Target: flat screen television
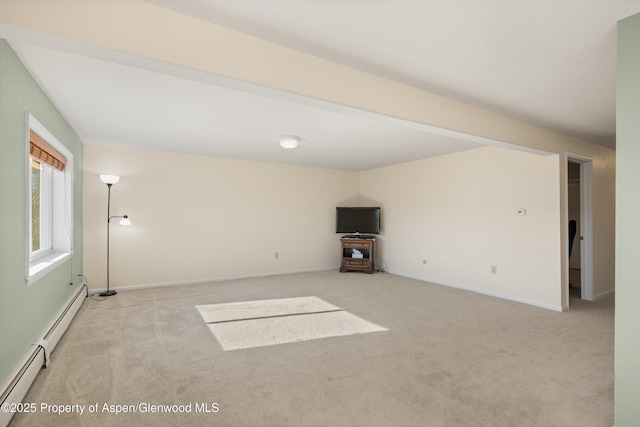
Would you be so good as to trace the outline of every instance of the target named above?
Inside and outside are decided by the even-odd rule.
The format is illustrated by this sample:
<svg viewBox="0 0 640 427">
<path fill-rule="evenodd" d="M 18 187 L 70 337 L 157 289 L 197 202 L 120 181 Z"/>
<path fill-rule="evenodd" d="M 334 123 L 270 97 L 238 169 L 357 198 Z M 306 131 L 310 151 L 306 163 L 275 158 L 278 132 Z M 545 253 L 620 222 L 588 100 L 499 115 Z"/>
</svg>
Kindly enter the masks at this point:
<svg viewBox="0 0 640 427">
<path fill-rule="evenodd" d="M 380 207 L 336 207 L 336 233 L 348 233 L 356 235 L 380 234 L 380 217 L 381 211 Z"/>
</svg>

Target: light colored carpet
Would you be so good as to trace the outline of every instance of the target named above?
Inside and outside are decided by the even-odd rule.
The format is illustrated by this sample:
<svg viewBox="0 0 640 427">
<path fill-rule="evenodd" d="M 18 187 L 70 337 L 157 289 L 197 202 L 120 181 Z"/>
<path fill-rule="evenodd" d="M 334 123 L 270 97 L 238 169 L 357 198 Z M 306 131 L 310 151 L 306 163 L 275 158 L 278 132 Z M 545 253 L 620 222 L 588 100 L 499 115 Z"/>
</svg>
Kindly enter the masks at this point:
<svg viewBox="0 0 640 427">
<path fill-rule="evenodd" d="M 234 350 L 298 342 L 316 339 L 383 331 L 387 329 L 368 322 L 316 297 L 288 298 L 195 306 L 224 350 Z"/>
<path fill-rule="evenodd" d="M 24 402 L 91 405 L 98 403 L 101 411 L 81 415 L 46 413 L 17 414 L 11 426 L 391 426 L 550 426 L 609 427 L 613 425 L 613 295 L 593 303 L 572 299 L 570 312 L 561 313 L 387 274 L 320 272 L 207 284 L 123 292 L 102 302 L 87 300 L 53 354 L 50 366 L 42 371 Z M 256 300 L 303 297 L 314 295 L 371 322 L 388 327 L 388 332 L 354 335 L 231 351 L 222 350 L 194 306 Z M 115 405 L 158 404 L 191 405 L 192 413 L 102 413 L 104 403 Z M 218 413 L 196 412 L 196 404 L 211 406 L 217 402 Z"/>
</svg>

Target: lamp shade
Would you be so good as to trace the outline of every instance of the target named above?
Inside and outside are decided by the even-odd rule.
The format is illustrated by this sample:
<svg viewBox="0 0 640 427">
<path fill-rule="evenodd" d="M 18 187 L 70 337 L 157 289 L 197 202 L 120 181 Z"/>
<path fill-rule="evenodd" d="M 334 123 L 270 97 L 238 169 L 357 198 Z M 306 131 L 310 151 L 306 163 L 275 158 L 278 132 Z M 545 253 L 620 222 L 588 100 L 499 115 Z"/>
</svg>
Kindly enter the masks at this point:
<svg viewBox="0 0 640 427">
<path fill-rule="evenodd" d="M 102 174 L 101 173 L 100 178 L 105 184 L 115 184 L 119 181 L 120 177 L 121 176 L 116 175 Z"/>
<path fill-rule="evenodd" d="M 122 219 L 119 222 L 120 225 L 127 226 L 131 225 L 131 221 L 129 219 L 127 215 L 124 215 Z"/>
<path fill-rule="evenodd" d="M 301 138 L 297 136 L 289 135 L 286 135 L 278 137 L 278 141 L 281 146 L 282 147 L 286 149 L 292 149 L 296 148 Z"/>
</svg>

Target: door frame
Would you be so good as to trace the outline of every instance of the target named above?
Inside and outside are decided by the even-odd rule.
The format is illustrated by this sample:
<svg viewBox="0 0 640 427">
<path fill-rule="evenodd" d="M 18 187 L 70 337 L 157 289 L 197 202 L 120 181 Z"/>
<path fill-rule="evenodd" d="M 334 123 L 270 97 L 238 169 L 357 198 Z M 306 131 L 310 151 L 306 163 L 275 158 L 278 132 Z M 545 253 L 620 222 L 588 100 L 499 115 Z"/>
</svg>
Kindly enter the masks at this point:
<svg viewBox="0 0 640 427">
<path fill-rule="evenodd" d="M 593 159 L 585 156 L 567 152 L 566 155 L 566 163 L 572 162 L 580 165 L 580 220 L 581 236 L 577 236 L 580 245 L 581 255 L 581 299 L 590 301 L 594 301 L 593 253 Z M 566 195 L 565 204 L 565 223 L 568 223 L 568 180 L 565 180 Z M 567 266 L 566 273 L 568 278 L 569 263 L 567 259 Z M 567 239 L 566 250 L 568 255 L 568 237 Z M 568 279 L 567 281 L 567 293 L 568 291 Z"/>
</svg>

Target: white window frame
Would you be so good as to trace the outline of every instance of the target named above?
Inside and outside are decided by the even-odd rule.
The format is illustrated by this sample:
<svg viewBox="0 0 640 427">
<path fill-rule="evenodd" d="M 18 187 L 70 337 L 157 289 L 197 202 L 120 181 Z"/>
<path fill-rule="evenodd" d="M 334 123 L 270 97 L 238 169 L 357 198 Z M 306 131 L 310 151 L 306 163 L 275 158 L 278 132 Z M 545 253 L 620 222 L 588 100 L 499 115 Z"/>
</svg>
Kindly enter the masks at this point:
<svg viewBox="0 0 640 427">
<path fill-rule="evenodd" d="M 27 260 L 25 280 L 27 285 L 31 285 L 72 257 L 73 228 L 73 154 L 31 114 L 27 113 L 26 128 L 27 188 L 27 204 L 26 215 L 27 231 L 26 236 Z M 46 233 L 50 238 L 49 242 L 45 241 L 45 248 L 32 254 L 32 229 L 31 206 L 32 178 L 30 148 L 30 134 L 31 130 L 36 133 L 66 158 L 66 165 L 64 171 L 54 170 L 50 167 L 45 168 L 51 171 L 47 194 L 43 197 L 49 197 L 45 204 L 50 206 L 50 212 L 44 212 L 48 218 L 45 227 L 49 227 L 50 232 Z"/>
</svg>

